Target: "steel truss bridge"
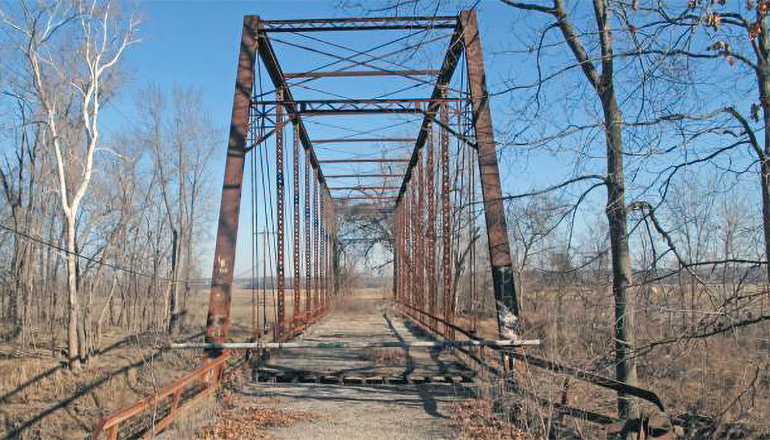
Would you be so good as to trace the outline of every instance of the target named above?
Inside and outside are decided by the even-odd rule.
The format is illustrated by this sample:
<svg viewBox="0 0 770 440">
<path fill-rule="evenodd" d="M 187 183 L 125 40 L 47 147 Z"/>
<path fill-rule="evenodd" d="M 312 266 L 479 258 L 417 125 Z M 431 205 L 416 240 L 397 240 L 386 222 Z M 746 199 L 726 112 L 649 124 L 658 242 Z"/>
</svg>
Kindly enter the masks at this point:
<svg viewBox="0 0 770 440">
<path fill-rule="evenodd" d="M 347 348 L 440 346 L 464 350 L 494 350 L 498 355 L 501 372 L 522 383 L 526 366 L 545 369 L 654 403 L 662 410 L 662 403 L 652 392 L 526 354 L 524 349 L 539 342 L 520 340 L 521 327 L 480 34 L 474 11 L 462 11 L 456 16 L 325 19 L 313 20 L 265 20 L 247 15 L 243 22 L 211 283 L 205 343 L 176 344 L 175 348 L 204 347 L 208 354 L 200 368 L 156 394 L 101 421 L 92 438 L 116 439 L 125 423 L 150 408 L 164 407 L 164 412 L 149 429 L 149 436 L 171 424 L 192 403 L 215 390 L 231 361 L 244 362 L 237 349 L 267 350 L 304 347 L 293 339 L 328 313 L 340 289 L 341 218 L 374 216 L 391 231 L 384 245 L 393 255 L 392 298 L 402 313 L 444 342 L 348 343 Z M 252 270 L 253 280 L 271 278 L 275 299 L 272 325 L 252 310 L 252 337 L 242 342 L 230 342 L 237 242 L 244 187 L 251 177 L 252 252 L 273 266 L 268 270 Z M 498 319 L 498 339 L 481 340 L 474 331 L 478 315 L 474 267 L 477 241 L 484 241 Z M 473 262 L 468 276 L 471 290 L 469 321 L 459 322 L 453 274 L 455 254 L 461 241 Z M 348 33 L 351 39 L 372 34 L 367 30 L 400 35 L 362 51 L 316 36 Z M 285 71 L 275 45 L 333 60 L 318 67 L 297 66 L 295 71 Z M 356 130 L 321 122 L 327 117 L 352 119 L 400 118 L 398 123 L 378 129 Z M 555 411 L 605 425 L 617 423 L 618 419 L 556 403 Z M 441 56 L 432 68 L 415 68 L 406 62 L 439 45 Z M 387 93 L 374 93 L 375 87 L 356 86 L 366 80 L 378 85 L 393 83 L 397 90 Z M 254 214 L 264 209 L 262 247 Z M 343 129 L 345 133 L 331 137 L 318 127 Z M 331 91 L 310 85 L 331 81 Z M 466 239 L 453 240 L 459 230 L 469 231 Z M 371 153 L 378 144 L 391 155 Z M 257 169 L 274 170 L 256 179 Z M 368 94 L 373 96 L 345 96 L 346 91 Z M 343 152 L 342 157 L 329 157 L 330 152 Z M 479 228 L 487 239 L 474 235 Z M 387 130 L 399 125 L 401 132 Z"/>
</svg>

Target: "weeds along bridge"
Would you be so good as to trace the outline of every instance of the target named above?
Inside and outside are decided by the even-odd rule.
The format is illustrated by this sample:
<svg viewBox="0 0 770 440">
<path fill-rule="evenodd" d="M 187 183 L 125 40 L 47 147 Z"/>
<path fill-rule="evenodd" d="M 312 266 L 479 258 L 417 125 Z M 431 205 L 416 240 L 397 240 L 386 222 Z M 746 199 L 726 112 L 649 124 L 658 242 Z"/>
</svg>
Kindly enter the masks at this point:
<svg viewBox="0 0 770 440">
<path fill-rule="evenodd" d="M 229 368 L 250 364 L 253 378 L 246 392 L 255 393 L 283 382 L 295 387 L 276 392 L 303 409 L 316 399 L 352 404 L 378 397 L 363 417 L 380 418 L 394 430 L 392 412 L 407 423 L 409 435 L 372 430 L 372 438 L 431 438 L 442 387 L 418 388 L 427 384 L 451 386 L 466 392 L 479 374 L 489 374 L 511 387 L 523 399 L 532 394 L 527 390 L 528 367 L 547 370 L 652 403 L 664 410 L 655 393 L 543 359 L 524 349 L 540 341 L 526 340 L 517 301 L 480 35 L 474 11 L 462 11 L 458 16 L 297 20 L 262 20 L 257 16 L 244 17 L 214 259 L 205 341 L 170 344 L 169 349 L 206 349 L 200 368 L 154 395 L 101 421 L 92 437 L 114 439 L 136 434 L 137 422 L 149 437 L 186 415 L 184 409 L 216 390 Z M 343 260 L 354 247 L 392 267 L 392 292 L 359 291 L 340 300 L 348 289 Z M 250 325 L 244 335 L 231 333 L 237 240 L 241 229 L 251 251 L 250 284 Z M 645 426 L 645 420 L 626 421 L 569 406 L 566 391 L 560 403 L 535 401 L 557 414 L 577 417 L 602 426 Z M 489 275 L 495 313 L 484 315 L 481 277 Z M 347 385 L 381 387 L 342 396 L 333 388 Z M 240 219 L 250 210 L 251 228 L 239 228 Z M 339 431 L 321 431 L 316 438 L 340 436 Z M 294 432 L 292 438 L 313 438 L 311 434 Z M 425 411 L 414 413 L 415 402 L 422 402 Z M 414 68 L 416 60 L 435 68 Z M 483 326 L 486 316 L 494 325 Z"/>
</svg>

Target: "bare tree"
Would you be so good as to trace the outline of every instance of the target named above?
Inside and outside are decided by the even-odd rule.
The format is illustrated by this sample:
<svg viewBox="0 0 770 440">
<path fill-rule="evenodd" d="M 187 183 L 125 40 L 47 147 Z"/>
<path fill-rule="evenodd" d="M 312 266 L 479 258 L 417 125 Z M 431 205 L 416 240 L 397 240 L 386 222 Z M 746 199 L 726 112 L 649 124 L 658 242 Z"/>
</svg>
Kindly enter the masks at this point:
<svg viewBox="0 0 770 440">
<path fill-rule="evenodd" d="M 616 371 L 617 380 L 633 385 L 637 384 L 636 362 L 633 355 L 634 337 L 634 311 L 628 297 L 628 287 L 631 283 L 631 271 L 628 238 L 625 193 L 625 179 L 623 167 L 623 116 L 615 93 L 612 24 L 609 3 L 605 0 L 593 0 L 594 18 L 599 40 L 600 56 L 591 57 L 582 41 L 581 34 L 572 22 L 562 0 L 554 0 L 550 6 L 503 0 L 507 4 L 517 9 L 547 14 L 553 18 L 553 26 L 559 29 L 576 62 L 582 70 L 587 81 L 594 90 L 603 110 L 603 127 L 606 145 L 606 160 L 607 174 L 603 179 L 607 189 L 606 215 L 608 220 L 612 259 L 613 282 Z M 632 400 L 628 400 L 619 392 L 618 411 L 622 418 L 634 418 L 639 416 L 638 405 Z M 599 59 L 599 67 L 593 59 Z"/>
<path fill-rule="evenodd" d="M 180 314 L 179 290 L 182 275 L 188 283 L 192 264 L 193 229 L 198 215 L 204 214 L 199 205 L 206 182 L 204 174 L 208 166 L 217 136 L 217 131 L 208 115 L 203 112 L 199 90 L 174 85 L 170 107 L 159 86 L 150 84 L 137 97 L 137 108 L 147 116 L 140 141 L 152 152 L 166 224 L 170 233 L 170 264 L 167 289 L 164 295 L 168 331 L 174 333 L 178 326 Z"/>
<path fill-rule="evenodd" d="M 54 151 L 62 211 L 64 215 L 67 257 L 69 322 L 67 335 L 70 366 L 75 369 L 80 367 L 78 333 L 79 293 L 77 266 L 76 224 L 82 200 L 88 189 L 94 169 L 94 155 L 99 145 L 99 116 L 109 78 L 127 47 L 137 42 L 134 31 L 138 23 L 133 17 L 126 22 L 120 18 L 116 6 L 109 2 L 68 2 L 60 1 L 32 9 L 22 2 L 20 18 L 4 17 L 4 23 L 20 35 L 19 45 L 27 60 L 36 97 L 42 110 L 46 127 L 46 142 Z M 78 116 L 76 120 L 83 130 L 83 137 L 76 136 L 65 127 L 70 122 L 63 118 L 64 99 L 73 91 L 78 93 Z M 68 45 L 62 35 L 69 32 L 77 35 L 75 46 Z"/>
</svg>

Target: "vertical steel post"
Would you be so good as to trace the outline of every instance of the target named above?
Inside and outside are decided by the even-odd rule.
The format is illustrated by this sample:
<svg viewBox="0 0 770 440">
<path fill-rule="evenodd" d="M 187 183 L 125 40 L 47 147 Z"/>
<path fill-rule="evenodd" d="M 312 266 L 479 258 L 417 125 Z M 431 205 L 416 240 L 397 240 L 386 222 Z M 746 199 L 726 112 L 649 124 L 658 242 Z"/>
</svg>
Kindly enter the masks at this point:
<svg viewBox="0 0 770 440">
<path fill-rule="evenodd" d="M 394 221 L 393 230 L 394 230 L 392 247 L 393 257 L 393 265 L 392 288 L 393 300 L 398 304 L 398 295 L 399 289 L 398 280 L 400 275 L 399 272 L 399 268 L 400 256 L 399 247 L 400 225 L 399 206 L 397 203 L 394 215 Z"/>
<path fill-rule="evenodd" d="M 339 246 L 340 246 L 338 226 L 337 207 L 336 203 L 332 203 L 333 229 L 332 242 L 333 246 L 332 265 L 332 295 L 335 297 L 339 295 L 339 265 L 340 251 Z"/>
<path fill-rule="evenodd" d="M 435 155 L 433 137 L 433 129 L 430 125 L 427 137 L 427 163 L 426 168 L 427 200 L 427 207 L 428 213 L 426 233 L 427 243 L 427 275 L 428 301 L 429 313 L 432 317 L 436 317 L 437 282 L 436 263 L 436 228 L 435 191 L 436 187 L 435 176 Z M 430 328 L 436 331 L 438 326 L 437 320 L 431 317 L 429 325 Z"/>
<path fill-rule="evenodd" d="M 415 267 L 416 259 L 416 225 L 415 216 L 416 212 L 415 205 L 416 198 L 414 188 L 415 188 L 414 181 L 410 181 L 409 186 L 408 208 L 409 210 L 408 216 L 409 222 L 409 251 L 410 257 L 409 272 L 410 282 L 408 292 L 408 303 L 411 307 L 415 307 L 416 275 L 416 271 Z M 410 308 L 409 312 L 411 316 L 414 316 L 414 310 Z"/>
<path fill-rule="evenodd" d="M 408 207 L 409 195 L 406 191 L 402 200 L 402 213 L 403 235 L 403 257 L 402 262 L 403 274 L 403 278 L 402 301 L 404 305 L 408 304 L 408 297 L 411 284 L 410 283 L 409 267 L 411 263 L 410 258 L 409 237 L 410 239 L 409 230 L 409 213 Z"/>
<path fill-rule="evenodd" d="M 396 300 L 399 304 L 403 304 L 404 288 L 404 207 L 403 202 L 396 205 L 396 258 L 395 260 L 397 269 L 396 270 L 397 281 L 396 296 Z"/>
<path fill-rule="evenodd" d="M 471 319 L 470 326 L 475 333 L 478 323 L 478 296 L 476 276 L 476 239 L 470 244 L 469 258 L 470 262 L 469 264 L 470 272 L 469 276 L 470 292 L 470 313 Z M 468 170 L 469 200 L 471 209 L 468 210 L 469 227 L 473 235 L 476 227 L 476 219 L 472 207 L 475 206 L 475 161 L 473 151 L 469 151 Z M 465 148 L 471 149 L 470 146 L 466 144 Z"/>
<path fill-rule="evenodd" d="M 333 288 L 331 283 L 333 271 L 333 240 L 332 240 L 334 229 L 334 207 L 330 193 L 329 192 L 327 206 L 327 236 L 326 255 L 327 253 L 326 262 L 327 266 L 326 275 L 326 297 L 327 308 L 330 307 Z"/>
<path fill-rule="evenodd" d="M 311 305 L 312 287 L 312 262 L 311 258 L 312 252 L 311 243 L 311 232 L 312 228 L 311 219 L 311 170 L 312 166 L 310 158 L 310 151 L 306 149 L 305 156 L 305 267 L 306 271 L 305 296 L 306 300 L 305 305 L 305 323 L 309 322 L 311 318 L 312 304 Z"/>
<path fill-rule="evenodd" d="M 238 227 L 248 125 L 257 45 L 257 32 L 259 25 L 259 18 L 255 16 L 248 16 L 244 18 L 233 103 L 227 155 L 219 216 L 214 260 L 213 264 L 206 332 L 206 342 L 221 343 L 226 340 L 230 321 L 230 310 L 234 264 Z M 221 355 L 221 350 L 214 350 L 209 353 L 210 358 Z"/>
<path fill-rule="evenodd" d="M 412 260 L 413 264 L 411 265 L 412 279 L 410 305 L 413 307 L 418 307 L 419 275 L 418 262 L 420 238 L 419 223 L 419 217 L 417 208 L 418 204 L 417 183 L 419 176 L 415 176 L 411 183 L 411 198 L 410 198 L 412 225 Z M 412 308 L 413 317 L 419 316 Z"/>
<path fill-rule="evenodd" d="M 275 135 L 276 149 L 276 233 L 277 236 L 276 251 L 277 312 L 276 333 L 280 339 L 284 335 L 285 321 L 285 281 L 284 264 L 285 260 L 284 213 L 284 141 L 283 134 L 284 129 L 283 106 L 279 103 L 276 107 Z M 280 103 L 283 99 L 283 88 L 276 88 L 276 100 Z"/>
<path fill-rule="evenodd" d="M 418 154 L 417 171 L 415 186 L 417 191 L 416 210 L 416 214 L 415 218 L 416 224 L 416 256 L 415 269 L 417 274 L 416 291 L 416 306 L 420 311 L 425 312 L 425 289 L 424 242 L 424 235 L 423 220 L 425 200 L 424 174 L 423 159 L 422 154 Z M 417 317 L 420 323 L 425 323 L 424 314 L 418 313 Z"/>
<path fill-rule="evenodd" d="M 404 284 L 403 301 L 405 305 L 409 305 L 409 298 L 411 287 L 411 274 L 410 267 L 412 263 L 411 258 L 411 245 L 410 241 L 411 237 L 410 228 L 411 224 L 410 220 L 409 197 L 408 182 L 407 185 L 407 189 L 405 192 L 402 200 L 404 212 Z M 405 310 L 407 314 L 412 313 L 407 307 Z"/>
<path fill-rule="evenodd" d="M 319 242 L 318 244 L 320 220 L 318 216 L 319 212 L 319 185 L 317 169 L 314 169 L 314 190 L 313 195 L 314 199 L 313 214 L 313 218 L 314 228 L 313 232 L 314 254 L 313 258 L 314 262 L 313 267 L 313 283 L 314 287 L 313 310 L 313 317 L 317 316 L 319 309 L 319 285 L 318 281 L 319 269 Z"/>
<path fill-rule="evenodd" d="M 403 229 L 401 212 L 402 210 L 402 203 L 397 203 L 395 211 L 396 232 L 395 237 L 394 260 L 394 269 L 395 299 L 397 303 L 401 304 L 402 282 L 403 273 L 401 268 L 403 259 L 402 242 Z"/>
<path fill-rule="evenodd" d="M 293 241 L 293 262 L 294 266 L 293 287 L 294 292 L 293 301 L 293 326 L 296 328 L 300 326 L 301 318 L 301 296 L 300 298 L 301 274 L 300 237 L 300 191 L 299 176 L 300 172 L 299 157 L 300 146 L 298 121 L 295 118 L 293 126 Z"/>
<path fill-rule="evenodd" d="M 329 195 L 329 201 L 327 211 L 328 211 L 327 236 L 327 302 L 327 306 L 330 306 L 333 292 L 332 276 L 333 274 L 333 242 L 335 222 L 334 213 L 334 206 L 330 193 Z"/>
<path fill-rule="evenodd" d="M 328 266 L 327 275 L 327 306 L 330 306 L 333 293 L 332 274 L 333 276 L 333 250 L 334 224 L 335 220 L 334 215 L 334 204 L 330 193 L 329 195 L 327 232 L 327 268 Z"/>
<path fill-rule="evenodd" d="M 463 34 L 473 115 L 471 119 L 475 133 L 482 193 L 483 199 L 494 290 L 501 333 L 501 337 L 509 337 L 505 332 L 516 332 L 519 311 L 513 276 L 512 264 L 504 206 L 503 201 L 489 101 L 485 80 L 485 71 L 480 36 L 474 11 L 464 11 L 459 15 L 464 30 Z"/>
<path fill-rule="evenodd" d="M 441 195 L 442 203 L 442 246 L 443 250 L 442 259 L 443 287 L 444 320 L 448 323 L 453 323 L 454 316 L 453 303 L 451 300 L 452 275 L 451 270 L 451 257 L 452 253 L 451 244 L 451 231 L 450 193 L 449 150 L 449 132 L 443 127 L 448 127 L 449 121 L 448 109 L 446 101 L 442 101 L 440 105 L 440 118 L 443 126 L 440 130 L 441 136 L 441 169 L 442 191 Z M 452 333 L 452 328 L 445 324 L 444 333 L 445 337 L 450 337 Z M 446 86 L 442 90 L 442 98 L 446 98 Z"/>
<path fill-rule="evenodd" d="M 517 337 L 521 329 L 521 324 L 508 235 L 496 150 L 489 100 L 485 79 L 485 71 L 480 36 L 474 11 L 463 11 L 459 17 L 462 24 L 472 108 L 472 122 L 476 139 L 479 169 L 487 232 L 488 244 L 498 321 L 498 329 L 502 338 L 511 339 Z M 524 382 L 526 374 L 526 363 L 518 362 L 517 367 L 520 384 Z M 506 368 L 511 368 L 511 359 L 504 355 L 503 363 Z M 515 351 L 523 353 L 523 348 L 519 347 Z"/>
<path fill-rule="evenodd" d="M 319 279 L 319 300 L 322 314 L 325 310 L 326 305 L 325 301 L 326 299 L 325 282 L 325 272 L 326 268 L 325 253 L 325 234 L 326 220 L 325 216 L 326 194 L 322 186 L 322 192 L 320 196 L 320 214 L 319 237 L 320 254 Z"/>
</svg>

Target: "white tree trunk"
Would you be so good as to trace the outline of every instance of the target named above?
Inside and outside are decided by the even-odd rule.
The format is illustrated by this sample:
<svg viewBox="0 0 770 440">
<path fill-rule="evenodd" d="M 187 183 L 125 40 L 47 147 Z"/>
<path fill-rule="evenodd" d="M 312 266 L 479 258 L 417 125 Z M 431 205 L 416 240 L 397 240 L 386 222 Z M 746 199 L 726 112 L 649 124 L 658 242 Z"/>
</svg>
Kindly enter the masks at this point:
<svg viewBox="0 0 770 440">
<path fill-rule="evenodd" d="M 65 215 L 66 223 L 66 248 L 68 252 L 67 257 L 68 279 L 68 310 L 69 316 L 67 337 L 68 341 L 68 356 L 70 369 L 79 369 L 81 365 L 79 355 L 78 332 L 78 315 L 79 311 L 77 277 L 77 257 L 75 253 L 76 249 L 75 219 L 72 213 Z"/>
</svg>

